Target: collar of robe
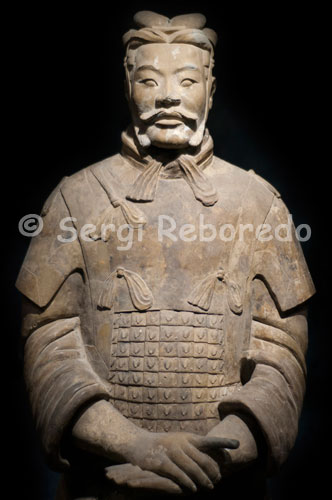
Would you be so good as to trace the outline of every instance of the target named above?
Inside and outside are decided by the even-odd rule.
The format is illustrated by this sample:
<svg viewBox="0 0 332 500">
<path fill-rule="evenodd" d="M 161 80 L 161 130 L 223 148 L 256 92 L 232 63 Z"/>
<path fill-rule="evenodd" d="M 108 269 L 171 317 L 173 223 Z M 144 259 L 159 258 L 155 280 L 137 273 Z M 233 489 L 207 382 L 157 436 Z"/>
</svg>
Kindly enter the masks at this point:
<svg viewBox="0 0 332 500">
<path fill-rule="evenodd" d="M 217 202 L 218 198 L 217 193 L 210 180 L 204 172 L 205 168 L 210 165 L 213 159 L 213 141 L 206 128 L 205 134 L 201 145 L 195 148 L 188 148 L 184 150 L 175 158 L 170 158 L 168 150 L 163 151 L 149 148 L 149 151 L 141 147 L 136 139 L 132 127 L 130 127 L 122 133 L 122 156 L 140 171 L 134 183 L 127 194 L 126 198 L 133 201 L 150 202 L 154 200 L 156 193 L 159 178 L 183 178 L 191 188 L 196 199 L 206 206 L 212 206 Z"/>
</svg>

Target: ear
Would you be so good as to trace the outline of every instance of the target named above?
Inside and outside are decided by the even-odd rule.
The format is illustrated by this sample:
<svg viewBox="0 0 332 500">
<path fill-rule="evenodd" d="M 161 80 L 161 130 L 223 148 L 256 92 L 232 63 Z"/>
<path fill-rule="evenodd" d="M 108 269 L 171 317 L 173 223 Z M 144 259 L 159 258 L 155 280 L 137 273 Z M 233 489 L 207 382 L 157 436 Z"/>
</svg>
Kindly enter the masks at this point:
<svg viewBox="0 0 332 500">
<path fill-rule="evenodd" d="M 129 103 L 129 88 L 128 81 L 125 77 L 124 82 L 124 89 L 125 97 L 128 103 Z"/>
<path fill-rule="evenodd" d="M 216 90 L 216 79 L 213 75 L 212 80 L 210 93 L 209 100 L 209 111 L 212 107 L 213 103 L 213 97 Z"/>
</svg>

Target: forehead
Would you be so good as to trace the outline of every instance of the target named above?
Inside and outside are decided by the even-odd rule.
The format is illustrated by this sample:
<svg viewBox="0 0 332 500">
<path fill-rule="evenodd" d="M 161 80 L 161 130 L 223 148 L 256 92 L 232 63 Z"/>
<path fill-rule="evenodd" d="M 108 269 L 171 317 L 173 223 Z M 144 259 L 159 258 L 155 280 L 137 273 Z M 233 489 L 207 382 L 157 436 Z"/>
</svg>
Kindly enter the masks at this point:
<svg viewBox="0 0 332 500">
<path fill-rule="evenodd" d="M 193 45 L 185 44 L 152 43 L 140 46 L 135 52 L 135 63 L 136 69 L 142 65 L 152 65 L 159 69 L 163 68 L 174 69 L 189 65 L 193 65 L 202 70 L 204 65 L 204 56 L 206 51 Z"/>
</svg>

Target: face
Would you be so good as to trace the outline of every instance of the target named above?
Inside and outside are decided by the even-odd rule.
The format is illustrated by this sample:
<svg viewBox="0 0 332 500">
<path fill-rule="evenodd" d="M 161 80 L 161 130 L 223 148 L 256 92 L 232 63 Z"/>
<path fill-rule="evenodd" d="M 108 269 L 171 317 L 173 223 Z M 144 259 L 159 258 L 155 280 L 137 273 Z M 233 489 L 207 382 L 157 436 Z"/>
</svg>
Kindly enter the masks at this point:
<svg viewBox="0 0 332 500">
<path fill-rule="evenodd" d="M 157 147 L 177 149 L 189 146 L 196 146 L 200 144 L 203 137 L 209 102 L 207 79 L 207 69 L 205 68 L 209 55 L 206 51 L 189 44 L 158 44 L 153 43 L 140 46 L 135 51 L 134 64 L 130 74 L 131 93 L 130 102 L 135 131 L 140 144 L 144 147 L 152 145 Z"/>
</svg>

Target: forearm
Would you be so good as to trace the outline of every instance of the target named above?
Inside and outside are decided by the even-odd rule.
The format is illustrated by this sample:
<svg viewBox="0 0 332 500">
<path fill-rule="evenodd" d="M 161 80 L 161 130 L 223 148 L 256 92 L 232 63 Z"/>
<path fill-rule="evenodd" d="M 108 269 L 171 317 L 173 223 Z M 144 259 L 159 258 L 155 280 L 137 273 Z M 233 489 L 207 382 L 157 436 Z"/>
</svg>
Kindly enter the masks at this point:
<svg viewBox="0 0 332 500">
<path fill-rule="evenodd" d="M 108 459 L 117 463 L 124 463 L 127 461 L 128 451 L 134 447 L 138 439 L 146 432 L 133 424 L 108 402 L 103 399 L 93 404 L 82 412 L 76 420 L 72 428 L 72 435 L 74 444 L 80 448 Z"/>
<path fill-rule="evenodd" d="M 208 433 L 208 436 L 221 437 L 229 437 L 238 440 L 240 444 L 238 448 L 223 450 L 223 454 L 222 459 L 224 467 L 227 470 L 248 465 L 258 458 L 258 446 L 252 430 L 252 426 L 245 422 L 245 419 L 233 414 L 227 416 Z"/>
</svg>

